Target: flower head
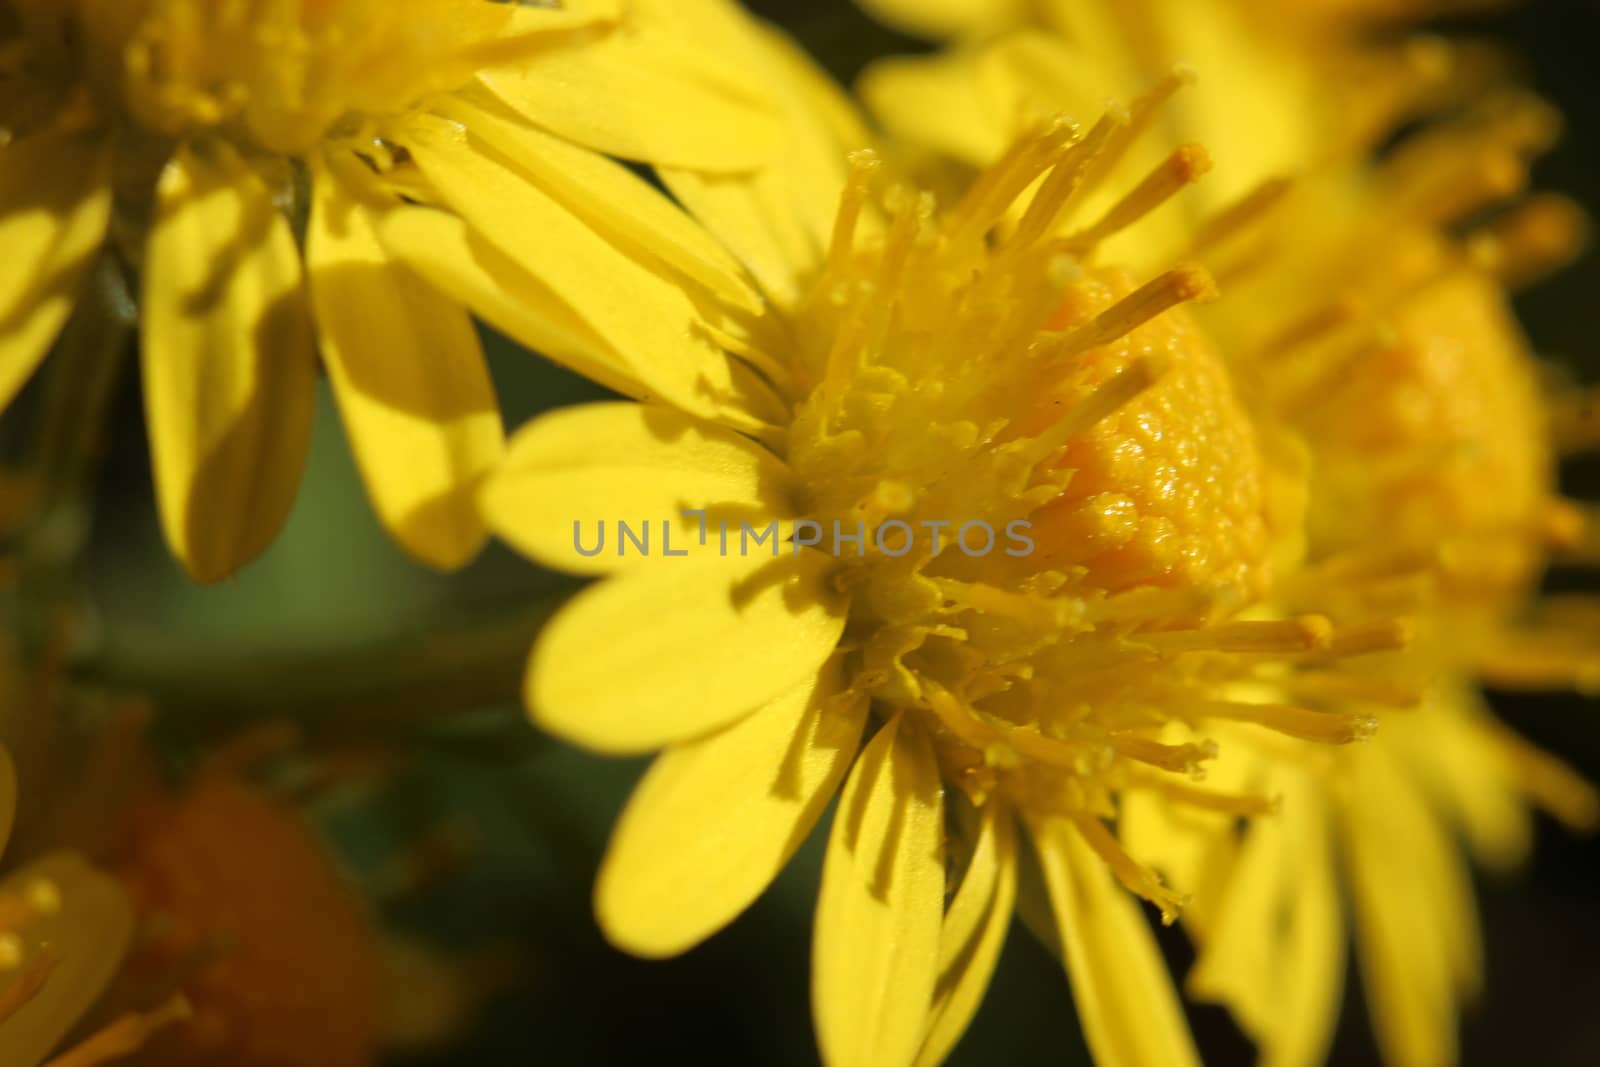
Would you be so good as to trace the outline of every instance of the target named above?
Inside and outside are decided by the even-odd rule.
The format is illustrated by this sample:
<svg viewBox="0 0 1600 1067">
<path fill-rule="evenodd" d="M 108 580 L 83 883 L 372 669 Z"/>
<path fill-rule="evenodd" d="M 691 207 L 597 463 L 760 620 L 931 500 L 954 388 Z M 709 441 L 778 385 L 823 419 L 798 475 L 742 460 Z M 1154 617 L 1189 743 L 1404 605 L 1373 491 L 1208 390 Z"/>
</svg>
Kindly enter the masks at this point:
<svg viewBox="0 0 1600 1067">
<path fill-rule="evenodd" d="M 1184 898 L 1124 849 L 1105 822 L 1134 791 L 1231 818 L 1270 810 L 1266 796 L 1213 791 L 1191 782 L 1215 751 L 1208 724 L 1241 722 L 1320 742 L 1351 742 L 1371 731 L 1371 718 L 1254 699 L 1250 682 L 1301 669 L 1336 676 L 1345 656 L 1391 645 L 1403 635 L 1390 622 L 1341 631 L 1319 616 L 1247 612 L 1271 583 L 1279 478 L 1218 354 L 1181 305 L 1212 295 L 1207 273 L 1185 265 L 1141 278 L 1103 264 L 1097 253 L 1206 171 L 1205 152 L 1187 145 L 1130 177 L 1125 158 L 1176 87 L 1171 82 L 1083 127 L 1060 118 L 1032 129 L 948 203 L 882 177 L 876 155 L 845 150 L 865 140 L 847 107 L 790 50 L 709 4 L 694 5 L 705 38 L 758 58 L 790 106 L 791 147 L 783 161 L 742 180 L 665 168 L 663 181 L 749 267 L 776 313 L 763 318 L 711 302 L 703 329 L 722 343 L 686 394 L 678 368 L 634 366 L 642 402 L 557 411 L 522 429 L 482 498 L 492 528 L 539 561 L 606 577 L 559 612 L 533 651 L 526 698 L 537 722 L 584 745 L 620 753 L 667 746 L 623 814 L 597 885 L 597 913 L 613 941 L 652 957 L 683 950 L 726 923 L 760 893 L 842 784 L 817 913 L 813 1000 L 823 1053 L 831 1063 L 938 1061 L 960 1034 L 987 982 L 1015 895 L 1019 820 L 1038 851 L 1092 1047 L 1110 1061 L 1170 1063 L 1195 1057 L 1144 920 L 1116 881 L 1175 915 Z M 1196 739 L 1170 744 L 1172 725 L 1194 727 Z M 615 539 L 589 545 L 601 523 Z"/>
<path fill-rule="evenodd" d="M 100 302 L 77 300 L 89 284 L 120 290 L 126 274 L 135 275 L 147 417 L 163 531 L 177 558 L 201 581 L 221 579 L 265 548 L 289 513 L 309 442 L 319 352 L 377 512 L 402 546 L 419 559 L 449 569 L 473 557 L 486 536 L 471 504 L 471 488 L 503 449 L 499 413 L 468 307 L 558 357 L 567 350 L 525 327 L 530 311 L 569 305 L 543 283 L 563 270 L 542 243 L 511 242 L 518 282 L 512 268 L 441 272 L 452 248 L 497 232 L 501 208 L 489 190 L 449 179 L 470 166 L 529 190 L 567 230 L 589 227 L 588 208 L 570 184 L 577 169 L 615 166 L 592 152 L 717 170 L 759 163 L 772 139 L 763 105 L 697 58 L 693 44 L 677 34 L 640 35 L 619 4 L 598 0 L 539 6 L 475 0 L 272 0 L 11 1 L 0 10 L 0 232 L 10 253 L 0 287 L 0 402 L 9 402 L 74 314 L 93 315 Z M 396 251 L 379 233 L 393 209 L 418 203 L 434 208 L 451 239 Z"/>
<path fill-rule="evenodd" d="M 1531 589 L 1550 551 L 1575 538 L 1581 509 L 1554 498 L 1549 406 L 1503 290 L 1557 267 L 1577 250 L 1583 227 L 1569 203 L 1536 196 L 1455 241 L 1447 231 L 1521 193 L 1528 156 L 1548 143 L 1558 126 L 1547 107 L 1517 92 L 1459 93 L 1472 65 L 1437 41 L 1382 50 L 1318 50 L 1319 64 L 1360 62 L 1372 75 L 1354 95 L 1278 91 L 1299 54 L 1216 4 L 1218 16 L 1162 23 L 1164 47 L 1142 54 L 1114 36 L 1099 38 L 1098 49 L 1150 74 L 1179 59 L 1199 62 L 1200 86 L 1174 115 L 1179 134 L 1205 140 L 1256 127 L 1242 117 L 1267 111 L 1266 129 L 1300 130 L 1300 138 L 1271 137 L 1222 183 L 1227 192 L 1192 223 L 1194 254 L 1215 271 L 1228 295 L 1200 317 L 1225 344 L 1248 404 L 1271 438 L 1297 441 L 1306 467 L 1306 523 L 1270 596 L 1286 612 L 1313 603 L 1347 628 L 1404 615 L 1417 621 L 1418 638 L 1408 655 L 1371 656 L 1349 677 L 1285 676 L 1269 683 L 1283 698 L 1382 718 L 1376 743 L 1332 752 L 1244 734 L 1226 736 L 1215 778 L 1231 787 L 1283 796 L 1282 820 L 1254 820 L 1246 834 L 1218 819 L 1211 844 L 1195 840 L 1195 818 L 1163 812 L 1158 798 L 1131 797 L 1120 826 L 1127 846 L 1198 896 L 1186 915 L 1202 950 L 1189 989 L 1229 1004 L 1271 1063 L 1313 1062 L 1323 1054 L 1337 1012 L 1345 933 L 1337 899 L 1349 896 L 1369 1000 L 1385 1056 L 1402 1065 L 1453 1061 L 1456 1007 L 1481 985 L 1481 949 L 1465 860 L 1451 833 L 1461 830 L 1479 860 L 1503 867 L 1527 851 L 1527 803 L 1537 802 L 1579 828 L 1595 825 L 1597 795 L 1567 768 L 1497 725 L 1474 690 L 1478 677 L 1519 686 L 1587 683 L 1596 663 L 1585 613 L 1528 610 Z M 1376 167 L 1360 158 L 1399 119 L 1436 111 L 1445 84 L 1468 104 L 1399 144 Z M 917 111 L 916 78 L 950 78 L 910 62 L 879 72 L 876 92 L 901 115 Z M 1003 38 L 982 47 L 1008 62 L 1016 96 L 1060 92 Z M 1310 145 L 1290 172 L 1271 153 Z M 1086 46 L 1063 32 L 1058 49 Z M 1240 62 L 1205 65 L 1207 54 Z"/>
</svg>

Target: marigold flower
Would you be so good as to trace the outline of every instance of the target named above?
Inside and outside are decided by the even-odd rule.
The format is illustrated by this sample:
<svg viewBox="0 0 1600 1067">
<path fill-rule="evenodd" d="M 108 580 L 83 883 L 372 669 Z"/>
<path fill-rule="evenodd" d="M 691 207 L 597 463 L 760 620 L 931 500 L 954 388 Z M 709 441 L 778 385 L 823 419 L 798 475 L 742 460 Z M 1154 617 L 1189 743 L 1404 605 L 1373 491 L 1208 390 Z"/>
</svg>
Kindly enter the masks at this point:
<svg viewBox="0 0 1600 1067">
<path fill-rule="evenodd" d="M 1212 295 L 1207 274 L 1182 265 L 1141 283 L 1091 257 L 1109 236 L 1140 221 L 1207 169 L 1204 150 L 1184 145 L 1140 181 L 1118 166 L 1173 91 L 1168 83 L 1084 129 L 1058 119 L 1022 136 L 951 205 L 897 185 L 879 214 L 874 153 L 844 151 L 867 142 L 849 107 L 790 47 L 713 2 L 676 12 L 723 54 L 752 56 L 749 77 L 776 80 L 791 135 L 780 162 L 742 179 L 663 167 L 662 181 L 755 276 L 774 313 L 762 319 L 722 305 L 647 233 L 617 251 L 653 263 L 708 312 L 703 329 L 726 349 L 691 367 L 642 360 L 595 370 L 640 400 L 555 411 L 521 430 L 481 498 L 492 529 L 537 561 L 604 578 L 560 611 L 532 652 L 525 696 L 537 723 L 596 750 L 631 754 L 665 746 L 621 817 L 595 890 L 598 919 L 614 942 L 643 956 L 673 955 L 721 928 L 760 894 L 842 785 L 817 911 L 813 988 L 818 1037 L 829 1063 L 938 1062 L 958 1038 L 987 984 L 1016 894 L 1020 820 L 1037 852 L 1090 1044 L 1105 1062 L 1171 1064 L 1196 1057 L 1144 918 L 1116 881 L 1174 916 L 1184 899 L 1121 846 L 1107 824 L 1125 795 L 1146 790 L 1185 807 L 1240 816 L 1271 810 L 1267 797 L 1209 790 L 1188 780 L 1216 750 L 1207 739 L 1166 744 L 1164 726 L 1243 722 L 1328 744 L 1364 738 L 1371 718 L 1252 699 L 1245 687 L 1265 675 L 1339 672 L 1343 658 L 1394 642 L 1391 631 L 1339 631 L 1318 615 L 1247 614 L 1271 581 L 1277 482 L 1219 356 L 1180 305 Z M 1025 523 L 1033 547 L 1008 555 L 962 526 Z M 596 551 L 575 532 L 620 519 L 635 524 Z M 650 351 L 643 328 L 625 353 Z M 1105 211 L 1084 207 L 1100 189 Z"/>
<path fill-rule="evenodd" d="M 775 130 L 763 107 L 678 33 L 640 34 L 617 0 L 512 5 L 481 0 L 8 0 L 0 9 L 0 233 L 8 254 L 0 279 L 0 404 L 8 403 L 51 347 L 103 252 L 138 275 L 144 392 L 163 531 L 177 558 L 202 582 L 224 578 L 269 545 L 291 508 L 309 441 L 319 350 L 376 511 L 404 549 L 432 565 L 453 569 L 473 556 L 486 537 L 469 499 L 473 485 L 503 451 L 503 428 L 468 309 L 558 357 L 568 350 L 530 320 L 585 314 L 587 306 L 564 285 L 564 260 L 605 217 L 582 187 L 585 173 L 617 166 L 595 153 L 715 170 L 753 166 L 765 156 Z M 433 207 L 441 249 L 384 236 L 385 217 L 402 203 Z M 498 188 L 523 187 L 549 221 L 508 229 Z M 477 256 L 464 275 L 450 257 L 463 248 Z"/>
</svg>

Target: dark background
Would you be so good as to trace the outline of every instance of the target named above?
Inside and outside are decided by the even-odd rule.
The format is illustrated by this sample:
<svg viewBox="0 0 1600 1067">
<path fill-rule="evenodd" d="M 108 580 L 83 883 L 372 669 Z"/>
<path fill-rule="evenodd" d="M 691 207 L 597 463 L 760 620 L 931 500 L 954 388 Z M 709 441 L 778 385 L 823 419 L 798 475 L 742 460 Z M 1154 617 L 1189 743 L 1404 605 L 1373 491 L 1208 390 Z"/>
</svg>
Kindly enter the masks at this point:
<svg viewBox="0 0 1600 1067">
<path fill-rule="evenodd" d="M 767 895 L 733 927 L 677 961 L 635 961 L 605 947 L 589 914 L 589 890 L 608 827 L 643 762 L 594 759 L 535 736 L 511 702 L 532 601 L 569 587 L 495 549 L 458 580 L 445 581 L 410 565 L 389 547 L 369 517 L 326 395 L 307 487 L 281 543 L 235 581 L 203 591 L 187 584 L 164 555 L 151 508 L 137 396 L 130 380 L 121 396 L 91 544 L 90 589 L 100 633 L 83 675 L 153 692 L 169 711 L 160 727 L 174 754 L 262 714 L 291 714 L 306 723 L 313 737 L 337 738 L 354 723 L 426 754 L 410 770 L 317 810 L 355 869 L 371 878 L 421 837 L 445 835 L 460 845 L 449 875 L 384 903 L 385 921 L 467 961 L 517 947 L 516 974 L 466 1039 L 426 1065 L 685 1062 L 813 1064 L 807 974 L 811 911 L 820 865 L 820 830 Z M 1536 859 L 1520 879 L 1479 884 L 1489 964 L 1488 996 L 1464 1021 L 1463 1060 L 1467 1064 L 1593 1065 L 1600 1055 L 1600 842 L 1573 838 L 1541 818 Z M 1492 35 L 1525 57 L 1528 78 L 1568 116 L 1567 137 L 1536 169 L 1536 186 L 1565 191 L 1600 215 L 1600 5 L 1582 0 L 1546 0 L 1449 28 Z M 1052 957 L 1020 927 L 1013 930 L 984 1006 L 951 1062 L 970 1065 L 1086 1062 L 1065 977 Z M 1518 301 L 1528 331 L 1540 353 L 1591 382 L 1600 378 L 1600 258 L 1592 255 Z M 870 24 L 847 0 L 756 0 L 750 6 L 788 27 L 840 77 L 847 79 L 875 55 L 921 47 Z M 1592 700 L 1495 694 L 1495 705 L 1516 727 L 1600 781 L 1600 736 Z M 494 369 L 512 428 L 543 405 L 593 396 L 594 390 L 500 343 Z M 1252 1063 L 1252 1051 L 1220 1010 L 1197 1008 L 1192 1018 L 1204 1054 L 1213 1065 Z M 409 709 L 465 670 L 481 685 L 488 708 L 419 722 Z M 1333 1064 L 1374 1064 L 1376 1056 L 1353 972 Z M 1564 469 L 1566 493 L 1600 501 L 1600 461 Z M 1563 588 L 1596 588 L 1593 576 L 1557 573 L 1550 580 Z M 1180 967 L 1188 956 L 1180 933 L 1167 933 L 1168 948 Z M 458 637 L 447 649 L 425 633 L 441 626 Z"/>
</svg>

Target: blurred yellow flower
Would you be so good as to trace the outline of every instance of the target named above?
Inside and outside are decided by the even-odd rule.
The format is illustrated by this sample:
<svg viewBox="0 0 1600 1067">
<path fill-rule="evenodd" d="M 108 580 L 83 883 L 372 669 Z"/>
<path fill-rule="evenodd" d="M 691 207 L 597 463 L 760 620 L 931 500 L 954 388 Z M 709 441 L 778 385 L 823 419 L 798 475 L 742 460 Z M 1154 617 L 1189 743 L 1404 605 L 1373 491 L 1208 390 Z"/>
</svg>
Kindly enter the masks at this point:
<svg viewBox="0 0 1600 1067">
<path fill-rule="evenodd" d="M 1010 920 L 1023 854 L 1036 855 L 1090 1045 L 1103 1063 L 1167 1065 L 1197 1058 L 1144 917 L 1116 881 L 1174 916 L 1184 899 L 1120 846 L 1108 825 L 1125 795 L 1148 792 L 1182 807 L 1239 818 L 1271 810 L 1265 796 L 1209 791 L 1188 781 L 1215 752 L 1206 723 L 1252 723 L 1282 735 L 1338 744 L 1366 736 L 1371 719 L 1233 695 L 1250 681 L 1286 673 L 1342 678 L 1344 658 L 1395 645 L 1404 635 L 1392 619 L 1339 630 L 1317 615 L 1273 617 L 1246 612 L 1272 584 L 1274 525 L 1294 511 L 1218 356 L 1180 304 L 1211 294 L 1205 272 L 1181 266 L 1142 282 L 1089 256 L 1205 172 L 1205 151 L 1184 145 L 1132 184 L 1119 167 L 1178 85 L 1171 81 L 1084 129 L 1056 119 L 1018 138 L 948 206 L 898 183 L 878 202 L 878 158 L 849 106 L 788 44 L 710 0 L 674 9 L 674 15 L 783 101 L 790 138 L 772 165 L 748 177 L 659 167 L 663 182 L 757 279 L 771 315 L 719 300 L 672 242 L 693 238 L 700 266 L 713 254 L 693 227 L 626 230 L 615 254 L 670 280 L 708 316 L 700 331 L 720 342 L 692 366 L 656 359 L 648 319 L 594 375 L 642 400 L 559 410 L 522 429 L 481 495 L 493 530 L 542 564 L 603 577 L 552 620 L 530 658 L 525 698 L 538 724 L 598 751 L 633 754 L 665 746 L 620 819 L 595 890 L 599 921 L 615 943 L 648 957 L 679 953 L 725 925 L 762 892 L 839 790 L 816 919 L 812 999 L 822 1053 L 830 1064 L 937 1063 L 953 1046 L 982 996 Z M 1196 727 L 1199 739 L 1167 745 L 1158 736 L 1172 722 Z M 653 193 L 619 181 L 611 200 L 643 205 Z M 609 284 L 574 263 L 574 283 Z M 1103 212 L 1083 206 L 1108 185 Z"/>
<path fill-rule="evenodd" d="M 760 163 L 776 131 L 764 109 L 705 52 L 676 33 L 641 34 L 618 0 L 571 0 L 555 5 L 459 0 L 7 0 L 0 8 L 0 236 L 8 253 L 0 272 L 0 404 L 8 403 L 51 347 L 104 249 L 138 276 L 145 400 L 163 531 L 176 557 L 200 581 L 223 579 L 270 544 L 293 502 L 309 440 L 319 348 L 370 496 L 385 525 L 412 556 L 448 569 L 472 558 L 486 536 L 470 502 L 473 486 L 504 448 L 499 412 L 467 306 L 539 348 L 550 331 L 521 328 L 541 314 L 585 316 L 588 308 L 564 286 L 566 243 L 582 243 L 597 207 L 574 183 L 585 168 L 611 166 L 594 152 L 715 171 Z M 389 246 L 379 233 L 392 207 L 430 204 L 457 243 L 482 244 L 507 263 L 440 279 L 429 248 Z M 504 226 L 503 184 L 521 187 L 551 221 L 528 230 Z"/>
</svg>

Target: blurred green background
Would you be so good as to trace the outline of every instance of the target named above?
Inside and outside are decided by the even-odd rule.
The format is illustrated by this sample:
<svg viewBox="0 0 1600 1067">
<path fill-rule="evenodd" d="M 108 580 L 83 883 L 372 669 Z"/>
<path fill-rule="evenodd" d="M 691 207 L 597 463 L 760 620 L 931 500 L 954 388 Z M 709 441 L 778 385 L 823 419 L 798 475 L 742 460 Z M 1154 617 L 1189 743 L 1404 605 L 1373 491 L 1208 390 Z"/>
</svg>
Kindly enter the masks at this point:
<svg viewBox="0 0 1600 1067">
<path fill-rule="evenodd" d="M 459 579 L 445 580 L 408 563 L 386 542 L 367 509 L 330 402 L 324 395 L 308 480 L 286 533 L 266 557 L 220 588 L 196 588 L 183 579 L 162 548 L 152 506 L 136 390 L 125 380 L 92 531 L 90 567 L 98 652 L 79 668 L 88 676 L 152 691 L 170 711 L 160 728 L 175 750 L 227 733 L 254 717 L 294 711 L 317 738 L 377 730 L 426 754 L 377 793 L 326 805 L 325 822 L 358 871 L 380 872 L 413 841 L 447 830 L 461 846 L 462 867 L 437 883 L 383 905 L 389 923 L 469 957 L 515 943 L 525 962 L 461 1045 L 418 1063 L 468 1064 L 689 1062 L 787 1064 L 816 1063 L 806 994 L 811 905 L 819 875 L 821 829 L 768 895 L 730 929 L 678 961 L 635 961 L 607 948 L 589 916 L 589 888 L 609 825 L 643 763 L 588 757 L 534 735 L 514 703 L 523 649 L 543 610 L 573 586 L 495 548 Z M 1537 858 L 1524 879 L 1480 884 L 1490 967 L 1489 995 L 1464 1024 L 1464 1063 L 1600 1064 L 1600 842 L 1573 839 L 1541 819 Z M 1537 169 L 1536 184 L 1567 192 L 1600 214 L 1600 6 L 1589 0 L 1547 0 L 1450 28 L 1493 35 L 1525 56 L 1528 76 L 1569 117 L 1566 140 Z M 1064 976 L 1053 959 L 1020 927 L 1014 930 L 983 1008 L 952 1063 L 1086 1063 Z M 1540 352 L 1590 381 L 1600 378 L 1600 257 L 1592 256 L 1519 301 L 1527 328 Z M 875 55 L 920 47 L 869 24 L 847 0 L 759 0 L 750 6 L 788 27 L 842 79 Z M 1496 695 L 1495 704 L 1518 728 L 1600 780 L 1600 737 L 1592 701 Z M 497 339 L 492 345 L 496 380 L 512 428 L 543 407 L 599 395 L 592 388 Z M 1195 1008 L 1192 1019 L 1210 1064 L 1251 1063 L 1250 1048 L 1219 1009 Z M 1332 1060 L 1336 1065 L 1377 1062 L 1354 983 Z M 1600 461 L 1564 470 L 1566 493 L 1600 501 Z M 1595 589 L 1594 576 L 1557 573 L 1553 586 Z M 1175 964 L 1188 962 L 1181 934 L 1163 934 Z"/>
</svg>

